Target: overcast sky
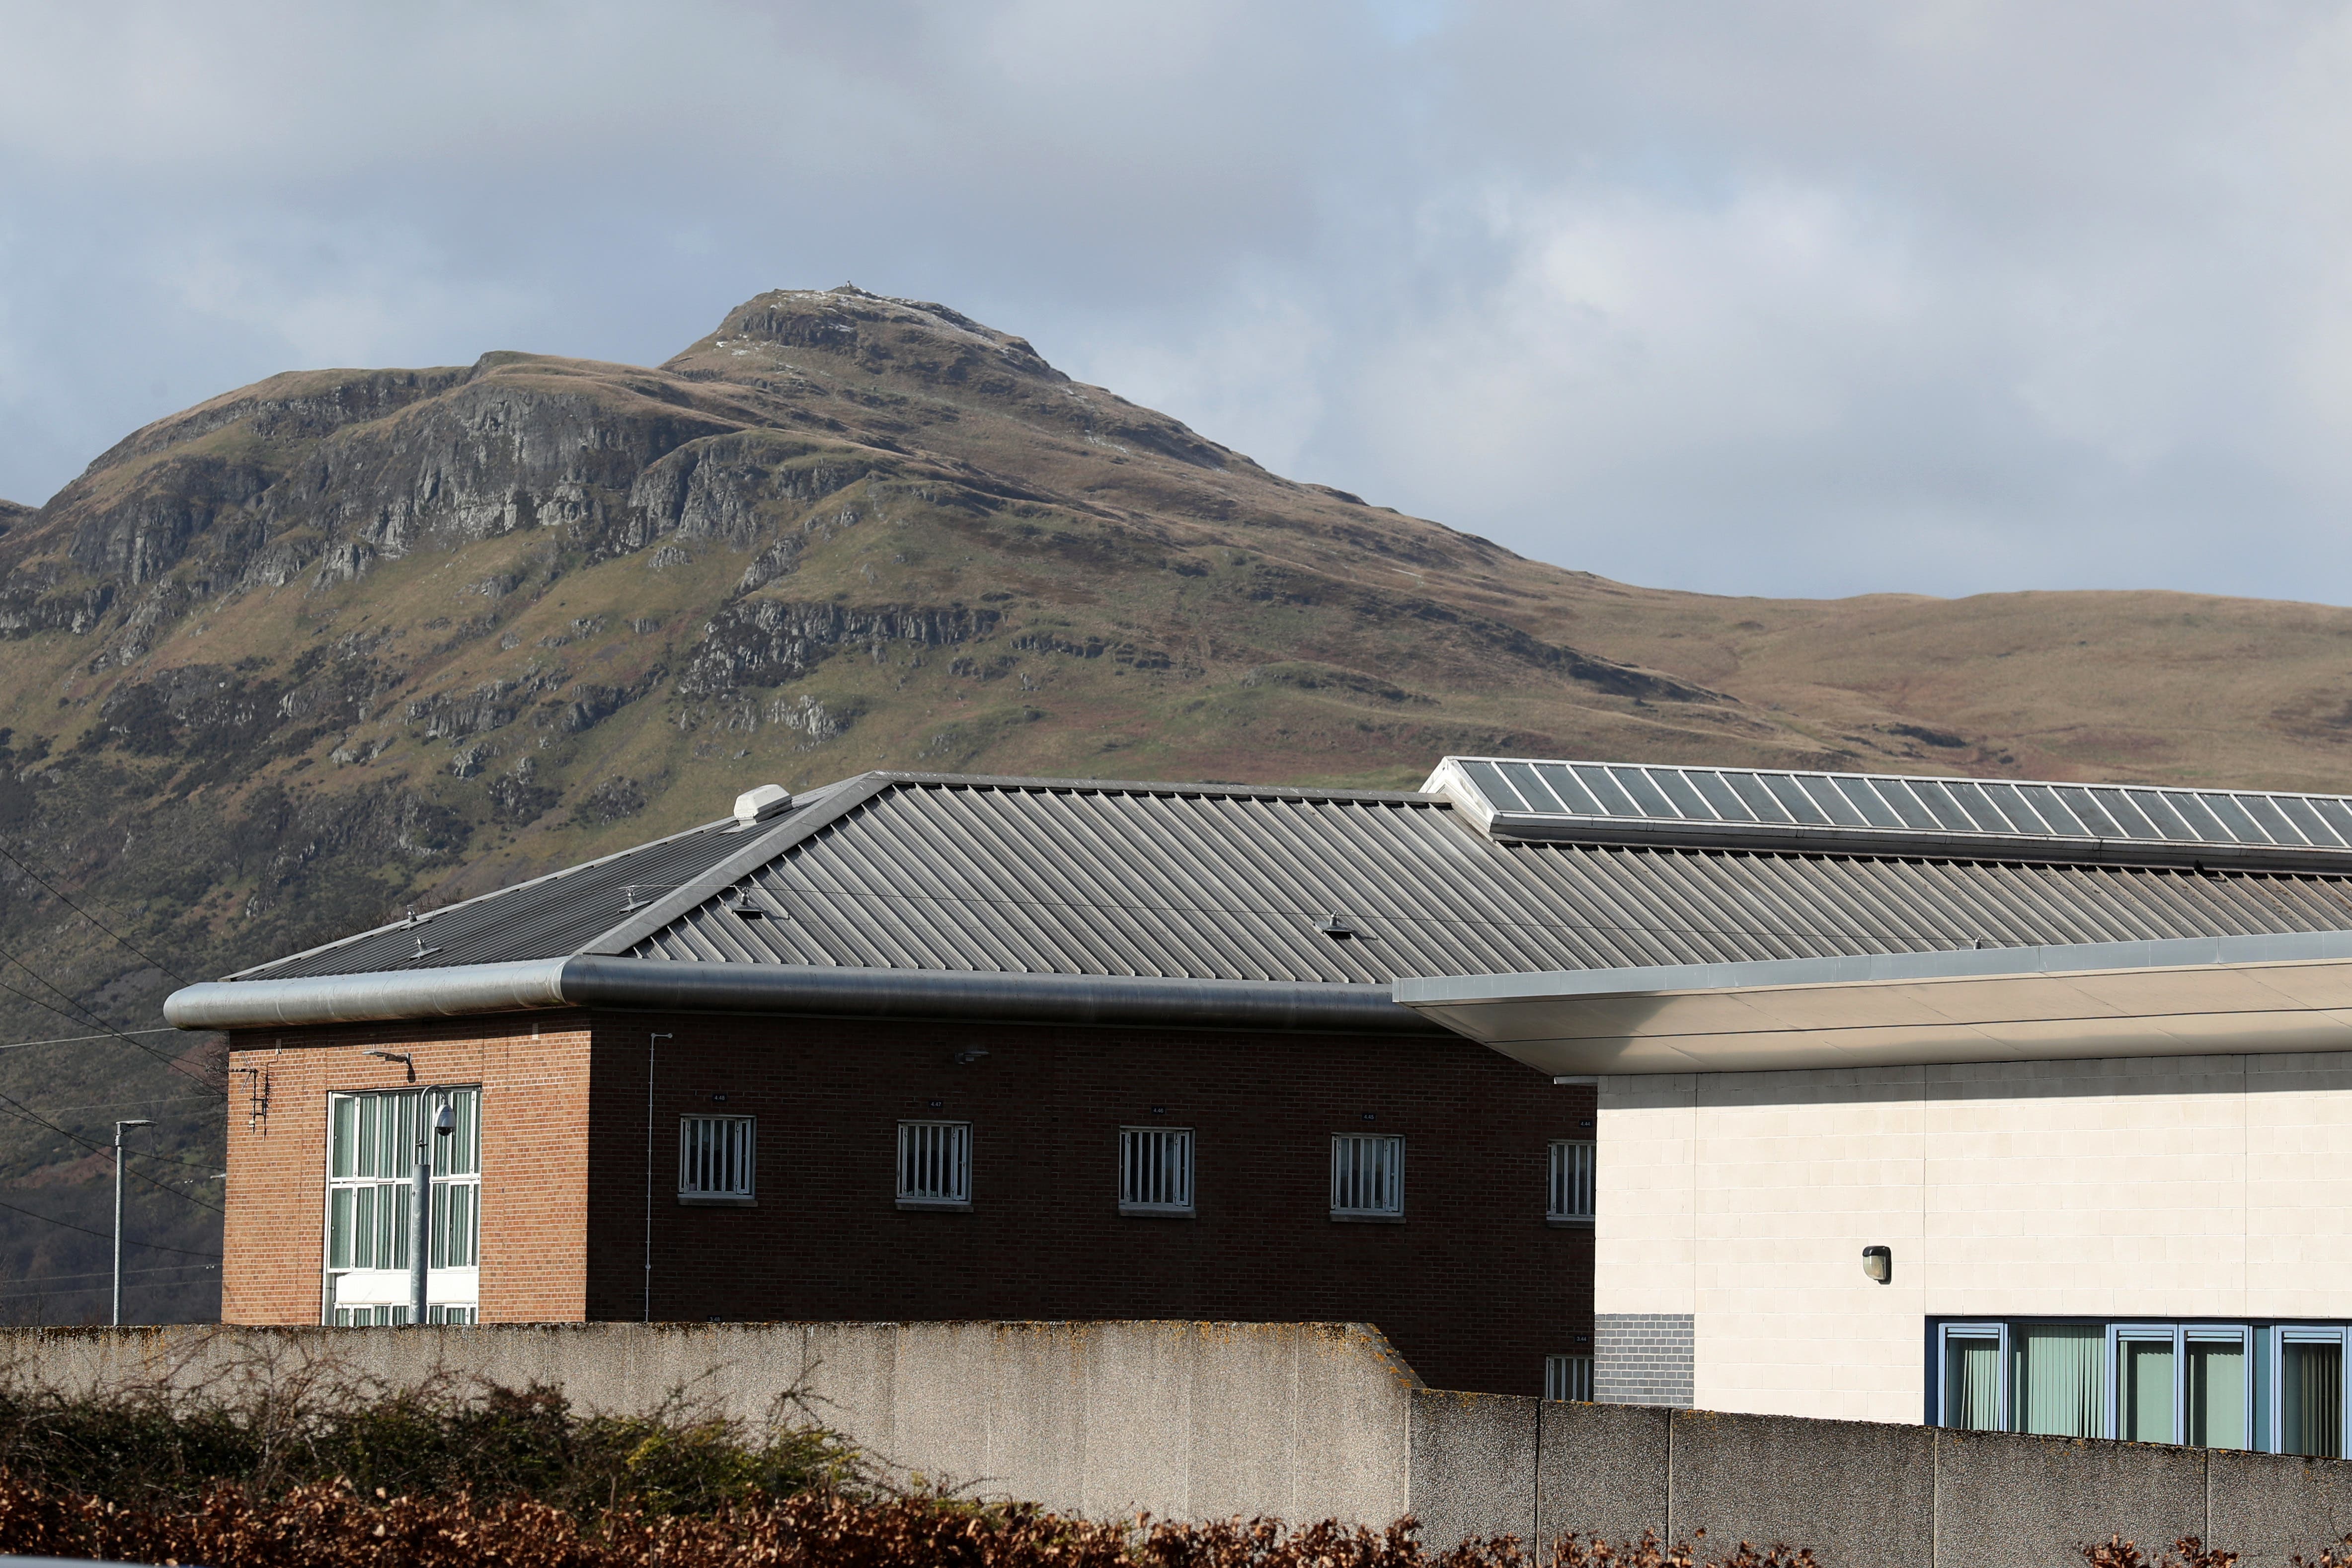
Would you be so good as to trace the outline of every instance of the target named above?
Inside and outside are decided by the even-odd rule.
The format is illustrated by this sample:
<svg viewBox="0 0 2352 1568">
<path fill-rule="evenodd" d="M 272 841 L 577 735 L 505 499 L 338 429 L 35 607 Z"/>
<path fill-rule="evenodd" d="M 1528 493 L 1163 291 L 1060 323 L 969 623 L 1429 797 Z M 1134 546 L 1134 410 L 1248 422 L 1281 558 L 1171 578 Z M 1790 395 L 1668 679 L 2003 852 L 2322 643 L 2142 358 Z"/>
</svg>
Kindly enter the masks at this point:
<svg viewBox="0 0 2352 1568">
<path fill-rule="evenodd" d="M 794 3 L 0 4 L 0 496 L 37 503 L 137 424 L 283 368 L 465 363 L 495 347 L 658 363 L 761 289 L 840 283 L 945 302 L 1033 342 L 1064 370 L 1169 412 L 1275 468 L 1490 536 L 1532 556 L 1644 584 L 1773 595 L 2150 585 L 2352 602 L 2352 13 L 2346 6 L 2219 3 L 1773 4 L 1014 0 Z"/>
</svg>

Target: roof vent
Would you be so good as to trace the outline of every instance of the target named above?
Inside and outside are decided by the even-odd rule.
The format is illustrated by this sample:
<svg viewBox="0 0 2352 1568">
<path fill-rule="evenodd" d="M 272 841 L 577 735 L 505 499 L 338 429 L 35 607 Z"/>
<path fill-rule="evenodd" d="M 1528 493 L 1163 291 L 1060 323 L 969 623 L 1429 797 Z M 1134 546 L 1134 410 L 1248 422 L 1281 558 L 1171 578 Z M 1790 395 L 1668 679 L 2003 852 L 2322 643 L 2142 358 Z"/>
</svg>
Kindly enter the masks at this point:
<svg viewBox="0 0 2352 1568">
<path fill-rule="evenodd" d="M 793 798 L 789 791 L 777 784 L 770 784 L 761 785 L 740 795 L 734 802 L 734 815 L 739 824 L 747 826 L 772 817 L 791 807 Z"/>
<path fill-rule="evenodd" d="M 1365 935 L 1362 929 L 1342 913 L 1333 912 L 1317 925 L 1317 930 L 1336 940 L 1346 941 Z"/>
<path fill-rule="evenodd" d="M 726 894 L 723 908 L 745 920 L 758 920 L 766 918 L 769 912 L 764 903 L 751 887 L 739 886 Z"/>
</svg>

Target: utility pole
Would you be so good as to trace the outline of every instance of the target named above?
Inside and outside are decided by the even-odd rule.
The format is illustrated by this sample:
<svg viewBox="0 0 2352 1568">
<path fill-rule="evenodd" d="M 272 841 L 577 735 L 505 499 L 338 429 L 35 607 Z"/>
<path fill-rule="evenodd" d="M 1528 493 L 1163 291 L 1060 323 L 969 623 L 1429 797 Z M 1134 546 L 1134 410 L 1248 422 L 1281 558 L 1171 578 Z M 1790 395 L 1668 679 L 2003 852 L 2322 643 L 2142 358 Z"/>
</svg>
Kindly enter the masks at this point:
<svg viewBox="0 0 2352 1568">
<path fill-rule="evenodd" d="M 420 1092 L 416 1116 L 415 1161 L 413 1177 L 411 1228 L 411 1326 L 424 1327 L 428 1321 L 430 1253 L 432 1231 L 431 1197 L 434 1163 L 433 1137 L 447 1137 L 455 1128 L 454 1111 L 445 1098 L 432 1116 L 429 1134 L 426 1115 L 442 1086 L 436 1085 Z"/>
<path fill-rule="evenodd" d="M 124 1133 L 126 1130 L 154 1125 L 151 1119 L 116 1121 L 113 1125 L 114 1189 L 113 1215 L 111 1322 L 118 1327 L 122 1324 L 122 1269 Z"/>
</svg>

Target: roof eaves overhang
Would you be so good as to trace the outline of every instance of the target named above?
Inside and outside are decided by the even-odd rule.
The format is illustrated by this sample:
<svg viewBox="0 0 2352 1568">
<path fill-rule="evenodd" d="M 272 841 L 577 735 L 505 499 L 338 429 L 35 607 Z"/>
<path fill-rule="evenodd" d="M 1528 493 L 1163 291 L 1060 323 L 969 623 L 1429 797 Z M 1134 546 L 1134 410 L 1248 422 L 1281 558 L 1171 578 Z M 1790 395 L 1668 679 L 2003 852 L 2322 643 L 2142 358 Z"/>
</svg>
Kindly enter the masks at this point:
<svg viewBox="0 0 2352 1568">
<path fill-rule="evenodd" d="M 2352 931 L 2326 931 L 1481 976 L 1403 978 L 1393 987 L 1398 1003 L 1542 1072 L 1559 1076 L 1746 1071 L 2125 1057 L 2352 1050 Z"/>
<path fill-rule="evenodd" d="M 183 988 L 165 1000 L 166 1020 L 186 1029 L 268 1028 L 489 1015 L 564 1007 L 940 1020 L 1444 1036 L 1444 1026 L 1394 1004 L 1385 985 L 691 963 L 591 955 L 541 961 L 300 979 L 215 982 Z"/>
</svg>

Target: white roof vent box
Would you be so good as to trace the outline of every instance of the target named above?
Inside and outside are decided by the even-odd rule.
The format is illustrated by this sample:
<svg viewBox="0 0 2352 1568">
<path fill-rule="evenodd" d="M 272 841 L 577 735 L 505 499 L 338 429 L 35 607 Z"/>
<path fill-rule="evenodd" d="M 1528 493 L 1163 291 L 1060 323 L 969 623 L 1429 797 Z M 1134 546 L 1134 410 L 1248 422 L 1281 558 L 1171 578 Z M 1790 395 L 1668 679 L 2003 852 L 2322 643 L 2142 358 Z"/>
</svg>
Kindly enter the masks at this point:
<svg viewBox="0 0 2352 1568">
<path fill-rule="evenodd" d="M 793 801 L 791 793 L 780 785 L 768 783 L 739 795 L 735 801 L 733 812 L 739 825 L 746 827 L 772 818 L 788 809 Z"/>
</svg>

